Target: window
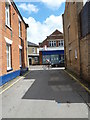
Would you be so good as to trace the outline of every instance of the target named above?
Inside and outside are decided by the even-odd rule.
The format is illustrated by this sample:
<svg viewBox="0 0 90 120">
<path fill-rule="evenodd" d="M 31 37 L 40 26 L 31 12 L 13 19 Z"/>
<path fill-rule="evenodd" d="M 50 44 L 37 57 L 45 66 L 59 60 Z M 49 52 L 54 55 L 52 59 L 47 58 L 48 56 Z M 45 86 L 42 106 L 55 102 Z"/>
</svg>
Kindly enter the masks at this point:
<svg viewBox="0 0 90 120">
<path fill-rule="evenodd" d="M 64 40 L 60 40 L 58 43 L 58 46 L 63 47 L 64 45 Z"/>
<path fill-rule="evenodd" d="M 20 68 L 22 65 L 22 51 L 23 50 L 19 49 L 19 54 L 20 64 Z"/>
<path fill-rule="evenodd" d="M 70 40 L 70 24 L 68 27 L 68 43 Z"/>
<path fill-rule="evenodd" d="M 21 21 L 19 19 L 19 37 L 22 37 L 21 30 Z"/>
<path fill-rule="evenodd" d="M 77 59 L 77 49 L 75 49 L 75 59 Z"/>
<path fill-rule="evenodd" d="M 37 63 L 38 61 L 38 57 L 36 57 L 34 58 Z"/>
<path fill-rule="evenodd" d="M 47 60 L 51 61 L 50 60 L 50 55 L 43 55 L 43 64 L 47 64 Z"/>
<path fill-rule="evenodd" d="M 6 45 L 7 49 L 7 70 L 10 70 L 11 68 L 11 45 L 9 44 Z"/>
<path fill-rule="evenodd" d="M 72 64 L 72 52 L 73 51 L 69 50 L 69 60 L 71 66 Z"/>
<path fill-rule="evenodd" d="M 7 3 L 5 7 L 6 19 L 6 24 L 9 28 L 10 26 L 10 5 L 8 4 Z"/>
<path fill-rule="evenodd" d="M 54 41 L 54 48 L 56 45 L 56 41 Z"/>
<path fill-rule="evenodd" d="M 60 63 L 64 63 L 64 55 L 62 53 L 60 56 L 61 60 L 60 58 Z"/>
<path fill-rule="evenodd" d="M 59 55 L 51 55 L 51 63 L 55 64 L 59 62 Z"/>
<path fill-rule="evenodd" d="M 52 45 L 52 41 L 50 41 L 49 44 L 50 48 Z"/>
<path fill-rule="evenodd" d="M 56 41 L 50 41 L 49 44 L 50 47 L 55 47 L 56 45 Z"/>
<path fill-rule="evenodd" d="M 61 55 L 61 60 L 65 59 L 64 58 L 64 55 Z"/>
<path fill-rule="evenodd" d="M 32 52 L 35 53 L 35 48 L 32 48 Z"/>
</svg>

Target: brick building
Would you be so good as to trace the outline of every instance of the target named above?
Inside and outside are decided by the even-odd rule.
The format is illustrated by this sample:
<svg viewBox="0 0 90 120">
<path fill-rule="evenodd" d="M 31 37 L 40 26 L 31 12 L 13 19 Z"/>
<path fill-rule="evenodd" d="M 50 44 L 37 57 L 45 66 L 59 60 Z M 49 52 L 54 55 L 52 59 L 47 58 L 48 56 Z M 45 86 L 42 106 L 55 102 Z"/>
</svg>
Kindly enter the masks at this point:
<svg viewBox="0 0 90 120">
<path fill-rule="evenodd" d="M 64 33 L 64 37 L 65 45 L 64 43 L 65 53 L 65 65 L 66 69 L 67 69 L 73 72 L 77 75 L 86 80 L 90 81 L 90 2 L 88 2 L 85 4 L 82 2 L 66 2 L 65 9 L 65 11 L 63 15 L 63 25 Z"/>
<path fill-rule="evenodd" d="M 7 0 L 7 3 L 5 0 L 2 2 L 0 2 L 0 48 L 1 52 L 0 57 L 0 85 L 4 84 L 10 80 L 20 75 L 20 68 L 26 68 L 27 66 L 27 28 L 28 26 L 23 19 L 17 7 L 13 1 Z"/>
<path fill-rule="evenodd" d="M 39 45 L 38 45 L 34 43 L 32 43 L 28 41 L 28 66 L 32 65 L 36 65 L 39 64 L 39 52 L 38 54 Z"/>
<path fill-rule="evenodd" d="M 40 64 L 47 64 L 46 60 L 49 59 L 50 62 L 54 64 L 59 62 L 59 61 L 64 59 L 64 46 L 63 33 L 59 32 L 61 31 L 55 30 L 50 36 L 46 36 L 48 37 L 41 43 L 39 43 L 39 48 L 40 46 L 39 51 L 39 60 Z"/>
</svg>

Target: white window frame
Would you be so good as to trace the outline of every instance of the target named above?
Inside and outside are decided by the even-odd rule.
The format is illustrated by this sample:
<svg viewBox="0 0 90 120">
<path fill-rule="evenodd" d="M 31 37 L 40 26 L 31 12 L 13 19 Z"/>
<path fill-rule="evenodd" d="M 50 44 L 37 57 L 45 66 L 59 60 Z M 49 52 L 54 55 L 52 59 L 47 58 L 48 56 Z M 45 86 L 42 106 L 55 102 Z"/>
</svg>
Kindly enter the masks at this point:
<svg viewBox="0 0 90 120">
<path fill-rule="evenodd" d="M 7 70 L 10 70 L 11 68 L 11 45 L 7 43 L 6 46 L 7 59 Z M 8 50 L 7 48 L 8 46 Z M 8 55 L 9 55 L 9 56 L 8 57 Z M 8 60 L 9 60 L 9 61 L 8 62 Z"/>
<path fill-rule="evenodd" d="M 35 52 L 35 48 L 32 48 L 33 55 Z"/>
<path fill-rule="evenodd" d="M 6 42 L 6 53 L 8 53 L 7 49 L 7 45 L 9 45 L 9 66 L 7 66 L 7 70 L 11 70 L 11 44 L 14 42 L 6 37 L 4 37 Z"/>
<path fill-rule="evenodd" d="M 54 40 L 50 40 L 49 42 L 49 46 L 52 47 L 56 47 L 56 41 Z"/>
<path fill-rule="evenodd" d="M 52 47 L 52 43 L 53 42 L 49 41 L 49 46 Z"/>
<path fill-rule="evenodd" d="M 5 8 L 5 22 L 7 23 L 5 23 L 9 28 L 10 26 L 10 4 L 6 3 Z"/>
<path fill-rule="evenodd" d="M 58 46 L 60 47 L 64 47 L 64 40 L 60 40 L 59 42 L 58 40 Z M 63 42 L 63 46 L 62 44 Z"/>
<path fill-rule="evenodd" d="M 21 37 L 21 21 L 19 19 L 19 37 Z"/>
<path fill-rule="evenodd" d="M 75 49 L 75 59 L 77 59 L 77 49 Z"/>
<path fill-rule="evenodd" d="M 54 41 L 54 47 L 56 47 L 56 41 Z"/>
<path fill-rule="evenodd" d="M 19 45 L 19 59 L 20 67 L 22 67 L 22 47 L 23 46 Z"/>
<path fill-rule="evenodd" d="M 22 67 L 22 49 L 19 49 L 19 59 L 20 67 Z"/>
<path fill-rule="evenodd" d="M 20 16 L 18 16 L 19 22 L 19 37 L 21 37 L 21 20 Z"/>
</svg>

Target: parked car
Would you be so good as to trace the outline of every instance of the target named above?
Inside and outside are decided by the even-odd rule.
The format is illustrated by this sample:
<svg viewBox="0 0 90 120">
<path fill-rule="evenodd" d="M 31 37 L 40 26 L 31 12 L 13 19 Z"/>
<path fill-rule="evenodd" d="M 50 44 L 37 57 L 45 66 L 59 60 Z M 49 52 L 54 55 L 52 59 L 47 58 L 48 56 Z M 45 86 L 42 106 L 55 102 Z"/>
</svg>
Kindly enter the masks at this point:
<svg viewBox="0 0 90 120">
<path fill-rule="evenodd" d="M 55 63 L 51 63 L 51 66 L 54 67 L 64 67 L 64 59 L 62 60 L 58 61 L 60 62 Z"/>
</svg>

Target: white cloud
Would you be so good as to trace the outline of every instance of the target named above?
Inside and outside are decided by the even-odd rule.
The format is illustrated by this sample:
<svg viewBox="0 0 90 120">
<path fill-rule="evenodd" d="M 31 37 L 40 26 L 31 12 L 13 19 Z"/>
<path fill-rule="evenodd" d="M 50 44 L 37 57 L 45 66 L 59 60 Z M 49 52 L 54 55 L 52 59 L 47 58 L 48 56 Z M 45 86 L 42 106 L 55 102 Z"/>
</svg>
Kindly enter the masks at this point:
<svg viewBox="0 0 90 120">
<path fill-rule="evenodd" d="M 29 24 L 28 33 L 27 37 L 28 41 L 30 41 L 39 44 L 37 43 L 41 42 L 49 35 L 53 32 L 55 32 L 53 31 L 57 29 L 60 30 L 62 32 L 63 32 L 62 25 L 62 15 L 58 16 L 50 15 L 52 16 L 50 16 L 42 23 L 38 21 L 37 21 L 33 18 L 32 17 L 26 18 L 24 18 L 25 22 Z"/>
<path fill-rule="evenodd" d="M 65 0 L 39 0 L 42 2 L 46 5 L 49 7 L 47 8 L 54 9 L 58 9 L 61 5 L 64 1 L 65 3 Z"/>
<path fill-rule="evenodd" d="M 30 14 L 32 12 L 37 13 L 39 9 L 34 5 L 32 4 L 21 3 L 18 7 L 25 11 L 28 11 Z"/>
<path fill-rule="evenodd" d="M 40 2 L 44 4 L 49 8 L 53 10 L 58 9 L 61 5 L 62 3 L 66 1 L 67 0 L 15 0 L 15 2 L 25 2 L 29 3 Z M 27 6 L 26 8 L 26 5 L 25 4 L 21 4 L 21 7 L 27 9 L 29 10 L 27 11 L 31 10 L 27 8 L 30 8 L 30 7 Z M 37 9 L 35 5 L 34 7 L 33 4 L 30 4 L 31 7 L 32 8 Z"/>
</svg>

